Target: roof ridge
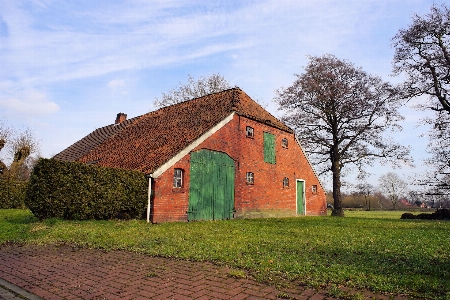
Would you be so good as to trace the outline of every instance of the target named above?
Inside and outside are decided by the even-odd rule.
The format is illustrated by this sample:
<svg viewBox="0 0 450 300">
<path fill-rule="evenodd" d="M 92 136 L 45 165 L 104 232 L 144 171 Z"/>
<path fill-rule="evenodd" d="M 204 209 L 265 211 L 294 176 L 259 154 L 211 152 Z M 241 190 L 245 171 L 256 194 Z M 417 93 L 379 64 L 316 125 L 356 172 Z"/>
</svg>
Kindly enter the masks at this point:
<svg viewBox="0 0 450 300">
<path fill-rule="evenodd" d="M 235 90 L 238 91 L 243 92 L 239 87 L 235 86 L 235 87 L 230 88 L 220 91 L 208 94 L 198 97 L 193 98 L 188 100 L 165 106 L 164 106 L 152 111 L 150 111 L 138 117 L 145 117 L 156 113 L 166 109 L 172 108 L 183 105 L 189 105 L 186 103 L 190 103 L 193 101 L 207 97 L 214 95 L 231 91 Z M 232 108 L 235 108 L 234 102 L 232 99 Z M 235 94 L 236 93 L 233 93 L 233 99 Z M 238 101 L 239 103 L 239 98 Z"/>
<path fill-rule="evenodd" d="M 295 132 L 282 121 L 273 115 L 260 104 L 243 91 L 239 89 L 240 91 L 238 95 L 239 101 L 235 103 L 234 111 L 239 115 L 252 119 L 278 129 L 291 133 Z M 249 103 L 249 101 L 253 102 L 256 106 L 260 112 L 249 110 L 245 103 Z M 262 111 L 266 116 L 260 114 Z M 244 98 L 239 97 L 241 94 Z M 245 97 L 249 100 L 245 101 Z M 246 102 L 241 101 L 243 100 Z"/>
</svg>

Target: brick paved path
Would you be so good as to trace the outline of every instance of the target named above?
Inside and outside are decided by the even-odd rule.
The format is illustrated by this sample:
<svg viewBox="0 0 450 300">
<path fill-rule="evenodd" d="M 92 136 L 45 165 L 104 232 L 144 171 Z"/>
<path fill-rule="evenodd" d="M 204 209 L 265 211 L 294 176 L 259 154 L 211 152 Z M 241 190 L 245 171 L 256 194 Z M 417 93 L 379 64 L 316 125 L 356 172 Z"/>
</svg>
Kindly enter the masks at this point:
<svg viewBox="0 0 450 300">
<path fill-rule="evenodd" d="M 120 251 L 107 252 L 98 250 L 76 248 L 69 246 L 30 246 L 2 245 L 0 249 L 0 278 L 20 287 L 44 299 L 275 299 L 280 298 L 320 300 L 326 298 L 325 293 L 300 287 L 288 289 L 279 289 L 259 283 L 251 279 L 236 278 L 230 277 L 230 269 L 203 262 L 193 262 L 147 256 L 142 254 Z M 379 299 L 389 299 L 389 297 L 375 297 Z M 367 295 L 369 300 L 375 295 Z"/>
</svg>

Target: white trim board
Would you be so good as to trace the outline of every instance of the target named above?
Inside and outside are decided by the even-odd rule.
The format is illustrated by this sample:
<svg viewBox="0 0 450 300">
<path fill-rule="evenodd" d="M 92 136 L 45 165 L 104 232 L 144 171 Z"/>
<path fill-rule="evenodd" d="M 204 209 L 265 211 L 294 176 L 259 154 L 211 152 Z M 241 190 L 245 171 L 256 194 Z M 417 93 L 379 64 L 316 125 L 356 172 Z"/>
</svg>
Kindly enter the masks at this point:
<svg viewBox="0 0 450 300">
<path fill-rule="evenodd" d="M 308 156 L 304 150 L 296 134 L 294 132 L 294 135 L 295 139 L 308 163 L 317 179 L 324 192 L 326 193 L 324 186 L 321 181 L 319 177 Z"/>
<path fill-rule="evenodd" d="M 295 197 L 296 205 L 296 214 L 298 217 L 298 191 L 297 184 L 298 182 L 302 182 L 303 184 L 303 193 L 302 197 L 303 205 L 303 214 L 300 215 L 307 215 L 306 212 L 306 181 L 303 179 L 296 179 L 295 183 L 296 193 L 296 199 Z"/>
<path fill-rule="evenodd" d="M 223 127 L 233 119 L 235 112 L 233 112 L 205 133 L 177 154 L 171 158 L 165 163 L 162 165 L 150 175 L 153 179 L 158 177 L 171 167 L 177 162 L 194 149 L 211 136 L 216 132 Z"/>
</svg>

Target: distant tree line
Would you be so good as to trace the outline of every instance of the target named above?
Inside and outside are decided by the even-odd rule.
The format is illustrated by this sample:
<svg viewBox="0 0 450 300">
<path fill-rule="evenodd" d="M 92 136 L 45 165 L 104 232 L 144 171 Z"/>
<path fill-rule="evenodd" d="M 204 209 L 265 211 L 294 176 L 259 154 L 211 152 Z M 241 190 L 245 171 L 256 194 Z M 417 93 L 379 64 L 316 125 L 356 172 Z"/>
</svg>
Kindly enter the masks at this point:
<svg viewBox="0 0 450 300">
<path fill-rule="evenodd" d="M 342 207 L 347 209 L 350 208 L 365 210 L 390 210 L 429 209 L 450 208 L 450 196 L 446 195 L 440 195 L 432 194 L 419 190 L 410 190 L 409 185 L 395 173 L 389 172 L 380 176 L 377 186 L 369 183 L 362 183 L 350 186 L 347 191 L 342 193 Z M 327 191 L 327 203 L 333 205 L 334 200 L 332 191 Z"/>
</svg>

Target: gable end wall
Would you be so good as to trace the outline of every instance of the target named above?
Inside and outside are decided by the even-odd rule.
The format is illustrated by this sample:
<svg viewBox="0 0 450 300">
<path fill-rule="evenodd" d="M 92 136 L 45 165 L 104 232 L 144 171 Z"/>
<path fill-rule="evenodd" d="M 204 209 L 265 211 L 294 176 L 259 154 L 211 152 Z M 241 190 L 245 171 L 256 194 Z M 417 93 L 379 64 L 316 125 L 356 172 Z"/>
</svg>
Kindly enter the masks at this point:
<svg viewBox="0 0 450 300">
<path fill-rule="evenodd" d="M 235 162 L 235 218 L 276 217 L 296 216 L 296 179 L 305 180 L 306 204 L 306 215 L 326 215 L 325 193 L 296 140 L 294 135 L 259 122 L 235 114 L 232 120 L 195 148 L 193 151 L 205 149 L 227 153 Z M 152 199 L 151 220 L 155 223 L 170 221 L 187 221 L 190 176 L 189 171 L 190 152 L 155 179 L 152 185 L 154 189 Z M 264 143 L 263 139 L 264 131 L 275 135 L 276 164 L 271 164 L 264 162 Z M 183 188 L 173 188 L 173 174 L 176 167 L 184 170 Z M 246 180 L 246 172 L 252 172 L 256 175 L 254 185 L 247 185 Z M 254 127 L 254 138 L 245 137 L 246 126 Z M 289 188 L 283 188 L 283 177 L 289 177 Z M 288 148 L 283 148 L 281 144 L 282 138 L 288 138 Z M 312 185 L 317 185 L 318 190 L 317 194 L 312 194 Z"/>
</svg>

